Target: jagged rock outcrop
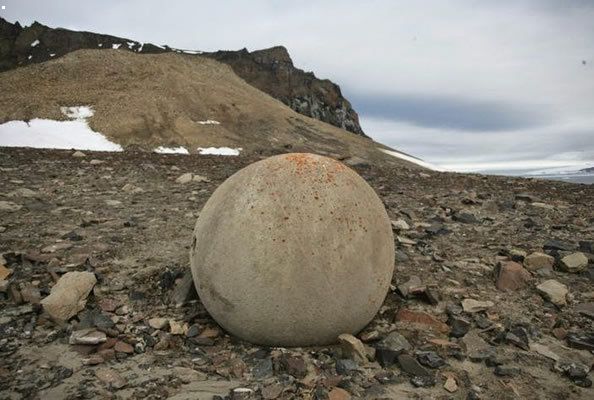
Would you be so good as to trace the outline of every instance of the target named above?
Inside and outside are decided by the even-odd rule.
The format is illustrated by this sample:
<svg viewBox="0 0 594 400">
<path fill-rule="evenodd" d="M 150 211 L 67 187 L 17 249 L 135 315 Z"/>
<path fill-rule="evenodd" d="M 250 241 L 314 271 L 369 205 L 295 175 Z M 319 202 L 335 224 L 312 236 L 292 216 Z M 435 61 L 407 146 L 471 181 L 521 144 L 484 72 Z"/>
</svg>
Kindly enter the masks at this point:
<svg viewBox="0 0 594 400">
<path fill-rule="evenodd" d="M 119 49 L 142 53 L 153 53 L 174 52 L 194 56 L 199 55 L 208 57 L 231 66 L 235 73 L 251 85 L 279 100 L 299 113 L 322 121 L 354 133 L 365 136 L 359 124 L 358 116 L 348 101 L 342 96 L 339 86 L 330 81 L 318 79 L 312 72 L 306 72 L 295 67 L 286 48 L 279 46 L 268 49 L 249 52 L 245 49 L 237 51 L 220 51 L 212 53 L 177 49 L 166 46 L 159 46 L 118 37 L 88 32 L 81 32 L 58 28 L 51 28 L 36 22 L 27 27 L 23 27 L 17 22 L 13 24 L 0 17 L 0 72 L 35 63 L 43 62 L 79 49 Z"/>
<path fill-rule="evenodd" d="M 339 86 L 328 80 L 320 80 L 311 72 L 306 72 L 295 67 L 286 48 L 282 46 L 250 52 L 245 49 L 237 51 L 223 51 L 203 54 L 231 66 L 235 73 L 254 86 L 285 103 L 297 112 L 328 123 L 354 133 L 365 135 L 360 127 L 357 113 L 353 110 L 350 103 L 342 96 Z"/>
</svg>

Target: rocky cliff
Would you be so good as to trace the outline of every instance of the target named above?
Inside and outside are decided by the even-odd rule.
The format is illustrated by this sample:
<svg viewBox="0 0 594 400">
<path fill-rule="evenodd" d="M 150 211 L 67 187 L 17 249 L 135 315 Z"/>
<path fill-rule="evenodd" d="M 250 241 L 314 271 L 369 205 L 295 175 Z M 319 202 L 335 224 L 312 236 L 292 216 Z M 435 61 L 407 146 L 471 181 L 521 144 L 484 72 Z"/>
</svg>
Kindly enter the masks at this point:
<svg viewBox="0 0 594 400">
<path fill-rule="evenodd" d="M 174 52 L 184 54 L 190 57 L 205 56 L 229 65 L 236 74 L 253 86 L 286 104 L 298 113 L 311 117 L 357 134 L 365 136 L 359 124 L 358 116 L 349 103 L 342 95 L 339 86 L 330 81 L 318 79 L 313 73 L 300 70 L 294 66 L 286 48 L 279 46 L 268 49 L 250 52 L 245 49 L 237 51 L 220 51 L 212 53 L 177 49 L 166 46 L 159 46 L 118 37 L 88 32 L 80 32 L 57 28 L 51 28 L 36 22 L 27 27 L 23 27 L 17 22 L 13 24 L 0 17 L 0 72 L 5 71 L 29 64 L 43 62 L 80 49 L 118 49 L 141 53 L 155 53 Z"/>
</svg>

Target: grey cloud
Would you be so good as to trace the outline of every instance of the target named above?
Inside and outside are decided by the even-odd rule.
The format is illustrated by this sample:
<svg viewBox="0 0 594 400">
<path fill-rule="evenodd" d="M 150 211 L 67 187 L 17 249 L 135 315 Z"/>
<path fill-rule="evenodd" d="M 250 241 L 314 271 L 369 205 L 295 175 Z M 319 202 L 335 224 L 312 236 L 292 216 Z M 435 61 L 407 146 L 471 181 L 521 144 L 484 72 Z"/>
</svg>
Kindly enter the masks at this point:
<svg viewBox="0 0 594 400">
<path fill-rule="evenodd" d="M 425 160 L 440 164 L 481 163 L 503 161 L 513 163 L 526 160 L 550 160 L 589 161 L 594 160 L 594 129 L 588 127 L 588 121 L 582 126 L 569 127 L 559 126 L 503 132 L 468 132 L 457 130 L 426 129 L 406 124 L 397 123 L 385 120 L 378 120 L 363 118 L 362 125 L 375 139 L 393 147 L 418 156 Z"/>
<path fill-rule="evenodd" d="M 500 131 L 529 128 L 542 125 L 547 123 L 547 114 L 533 110 L 526 106 L 510 105 L 494 101 L 437 96 L 404 95 L 395 93 L 388 95 L 381 95 L 355 94 L 352 98 L 352 102 L 357 110 L 365 116 L 407 122 L 421 127 L 454 129 L 466 131 Z"/>
</svg>

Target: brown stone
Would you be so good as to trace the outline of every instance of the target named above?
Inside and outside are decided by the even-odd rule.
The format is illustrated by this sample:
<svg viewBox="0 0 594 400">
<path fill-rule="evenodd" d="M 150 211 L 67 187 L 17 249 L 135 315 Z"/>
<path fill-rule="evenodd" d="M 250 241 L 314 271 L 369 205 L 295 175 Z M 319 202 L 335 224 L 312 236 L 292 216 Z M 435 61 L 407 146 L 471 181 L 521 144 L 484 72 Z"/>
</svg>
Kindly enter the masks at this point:
<svg viewBox="0 0 594 400">
<path fill-rule="evenodd" d="M 100 300 L 98 304 L 102 311 L 109 312 L 114 312 L 118 307 L 120 303 L 117 300 L 109 298 L 104 298 Z"/>
<path fill-rule="evenodd" d="M 328 394 L 328 399 L 331 400 L 349 400 L 351 399 L 351 395 L 345 390 L 341 388 L 335 387 L 335 388 L 331 390 Z"/>
<path fill-rule="evenodd" d="M 307 368 L 304 359 L 301 357 L 294 356 L 290 356 L 286 355 L 281 359 L 281 363 L 288 374 L 292 375 L 297 378 L 302 378 L 306 376 L 307 372 Z"/>
<path fill-rule="evenodd" d="M 415 311 L 407 309 L 400 309 L 396 315 L 396 321 L 413 323 L 425 326 L 433 330 L 441 333 L 445 333 L 449 332 L 449 326 L 432 315 L 424 312 L 419 311 Z"/>
<path fill-rule="evenodd" d="M 42 263 L 46 263 L 50 261 L 54 256 L 51 254 L 41 254 L 40 252 L 36 251 L 32 251 L 25 254 L 25 258 L 30 261 L 35 262 Z"/>
<path fill-rule="evenodd" d="M 530 273 L 519 264 L 515 262 L 511 261 L 499 265 L 498 269 L 496 272 L 497 276 L 496 285 L 497 289 L 504 291 L 514 291 L 526 287 L 531 278 Z"/>
<path fill-rule="evenodd" d="M 451 376 L 448 376 L 445 383 L 444 384 L 444 389 L 451 393 L 453 393 L 457 391 L 458 390 L 458 386 L 455 378 Z"/>
<path fill-rule="evenodd" d="M 203 330 L 199 335 L 200 338 L 208 338 L 212 339 L 217 338 L 220 334 L 220 330 L 217 328 L 207 328 Z"/>
<path fill-rule="evenodd" d="M 113 348 L 118 341 L 114 338 L 108 337 L 105 342 L 101 344 L 98 348 L 98 351 L 103 351 L 101 350 L 109 349 Z"/>
<path fill-rule="evenodd" d="M 134 347 L 131 345 L 127 343 L 122 341 L 119 341 L 115 344 L 114 349 L 115 351 L 120 353 L 133 354 L 134 352 Z"/>
<path fill-rule="evenodd" d="M 106 361 L 107 361 L 111 360 L 115 358 L 115 351 L 111 348 L 109 349 L 100 350 L 96 353 L 99 355 Z"/>
<path fill-rule="evenodd" d="M 551 331 L 556 338 L 560 340 L 564 340 L 566 337 L 568 333 L 567 330 L 561 327 L 559 327 L 552 329 L 552 331 Z"/>
<path fill-rule="evenodd" d="M 444 339 L 435 338 L 433 339 L 429 339 L 428 342 L 436 346 L 443 347 L 452 347 L 456 348 L 460 346 L 458 344 Z"/>
<path fill-rule="evenodd" d="M 4 280 L 9 277 L 12 272 L 12 270 L 8 268 L 3 265 L 0 265 L 0 280 Z"/>
</svg>

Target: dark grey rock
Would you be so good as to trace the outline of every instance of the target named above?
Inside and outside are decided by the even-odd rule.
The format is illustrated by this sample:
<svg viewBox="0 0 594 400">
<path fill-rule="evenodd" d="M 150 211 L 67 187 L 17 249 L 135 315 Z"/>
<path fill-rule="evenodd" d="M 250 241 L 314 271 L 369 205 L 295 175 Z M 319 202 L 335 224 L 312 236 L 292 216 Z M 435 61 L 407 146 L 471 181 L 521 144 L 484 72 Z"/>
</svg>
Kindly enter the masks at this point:
<svg viewBox="0 0 594 400">
<path fill-rule="evenodd" d="M 377 344 L 377 348 L 384 348 L 392 350 L 400 353 L 404 351 L 412 349 L 412 347 L 406 338 L 399 333 L 395 331 L 391 332 Z"/>
<path fill-rule="evenodd" d="M 592 381 L 588 377 L 588 375 L 590 368 L 580 363 L 570 362 L 562 362 L 556 365 L 556 369 L 563 373 L 575 384 L 582 387 L 588 388 L 592 386 Z"/>
<path fill-rule="evenodd" d="M 399 353 L 395 351 L 389 349 L 381 348 L 377 348 L 375 356 L 376 356 L 376 360 L 380 363 L 380 365 L 384 367 L 392 365 L 396 362 L 397 357 Z"/>
<path fill-rule="evenodd" d="M 348 375 L 351 371 L 355 371 L 359 368 L 357 362 L 354 361 L 350 359 L 340 359 L 336 361 L 336 372 L 341 375 Z"/>
<path fill-rule="evenodd" d="M 594 332 L 590 332 L 586 333 L 572 333 L 568 334 L 566 340 L 570 347 L 592 351 L 594 351 Z"/>
<path fill-rule="evenodd" d="M 401 369 L 408 374 L 415 376 L 431 376 L 432 374 L 421 365 L 413 356 L 406 354 L 400 354 L 397 359 L 398 359 L 398 363 Z"/>
<path fill-rule="evenodd" d="M 439 223 L 433 223 L 432 225 L 425 229 L 425 232 L 429 235 L 437 236 L 438 235 L 444 235 L 450 233 L 450 229 L 449 231 L 443 224 Z"/>
<path fill-rule="evenodd" d="M 489 328 L 493 323 L 488 319 L 482 316 L 483 315 L 476 314 L 474 318 L 474 321 L 478 328 L 483 329 Z"/>
<path fill-rule="evenodd" d="M 432 305 L 438 305 L 440 300 L 441 300 L 441 296 L 437 288 L 436 288 L 430 287 L 432 288 L 426 288 L 424 294 L 427 301 L 429 303 Z"/>
<path fill-rule="evenodd" d="M 500 366 L 504 364 L 504 361 L 496 356 L 495 354 L 491 354 L 485 361 L 485 364 L 490 367 L 495 367 Z"/>
<path fill-rule="evenodd" d="M 510 331 L 505 334 L 505 340 L 509 343 L 513 344 L 522 349 L 528 351 L 529 349 L 529 341 L 526 333 L 521 331 L 516 331 L 514 332 Z"/>
<path fill-rule="evenodd" d="M 196 336 L 200 333 L 200 329 L 199 325 L 195 324 L 192 324 L 188 329 L 186 333 L 186 336 L 191 338 Z"/>
<path fill-rule="evenodd" d="M 405 262 L 409 261 L 409 258 L 407 254 L 401 250 L 396 250 L 395 254 L 396 260 L 396 261 L 401 262 Z"/>
<path fill-rule="evenodd" d="M 398 286 L 398 290 L 401 295 L 405 298 L 409 297 L 415 289 L 421 287 L 422 285 L 421 279 L 417 276 L 411 276 L 408 281 L 405 282 L 399 285 Z"/>
<path fill-rule="evenodd" d="M 519 375 L 521 371 L 519 368 L 515 367 L 507 367 L 500 365 L 496 367 L 494 371 L 495 375 L 503 377 L 513 377 Z"/>
<path fill-rule="evenodd" d="M 471 326 L 471 322 L 464 318 L 457 316 L 449 316 L 447 323 L 451 327 L 450 336 L 458 338 L 463 337 L 469 331 Z"/>
<path fill-rule="evenodd" d="M 543 249 L 546 250 L 569 251 L 570 251 L 574 250 L 576 246 L 574 244 L 555 239 L 551 239 L 546 241 L 543 245 Z"/>
<path fill-rule="evenodd" d="M 579 249 L 583 252 L 587 253 L 594 254 L 594 241 L 580 241 L 579 244 Z"/>
<path fill-rule="evenodd" d="M 183 274 L 183 276 L 177 279 L 174 284 L 173 290 L 171 294 L 171 301 L 175 306 L 179 307 L 184 305 L 193 300 L 198 299 L 198 296 L 191 273 L 188 271 Z"/>
<path fill-rule="evenodd" d="M 256 359 L 251 371 L 252 375 L 257 379 L 262 379 L 273 375 L 273 364 L 270 358 L 265 358 L 263 359 Z"/>
<path fill-rule="evenodd" d="M 114 328 L 115 324 L 108 315 L 104 314 L 100 312 L 97 312 L 94 316 L 94 326 L 101 330 L 104 330 Z"/>
<path fill-rule="evenodd" d="M 446 306 L 446 312 L 450 317 L 460 315 L 463 311 L 463 309 L 461 305 L 454 303 L 448 303 Z"/>
<path fill-rule="evenodd" d="M 428 352 L 422 352 L 417 354 L 417 361 L 424 366 L 435 369 L 445 365 L 446 364 L 445 360 L 441 357 L 435 352 L 430 351 Z"/>
<path fill-rule="evenodd" d="M 530 194 L 526 193 L 519 193 L 515 195 L 515 199 L 520 201 L 524 201 L 530 203 L 534 202 L 538 202 L 539 200 L 538 198 Z"/>
<path fill-rule="evenodd" d="M 416 387 L 431 387 L 435 385 L 436 384 L 436 380 L 434 376 L 415 376 L 411 377 L 410 382 Z"/>
<path fill-rule="evenodd" d="M 454 214 L 453 214 L 452 218 L 454 221 L 469 224 L 474 224 L 479 223 L 479 221 L 475 215 L 467 211 L 461 211 Z"/>
</svg>

